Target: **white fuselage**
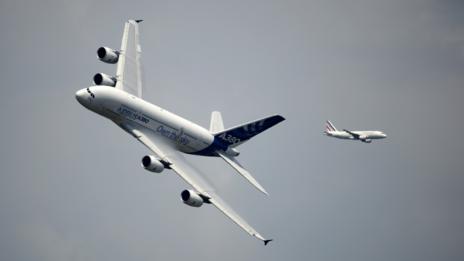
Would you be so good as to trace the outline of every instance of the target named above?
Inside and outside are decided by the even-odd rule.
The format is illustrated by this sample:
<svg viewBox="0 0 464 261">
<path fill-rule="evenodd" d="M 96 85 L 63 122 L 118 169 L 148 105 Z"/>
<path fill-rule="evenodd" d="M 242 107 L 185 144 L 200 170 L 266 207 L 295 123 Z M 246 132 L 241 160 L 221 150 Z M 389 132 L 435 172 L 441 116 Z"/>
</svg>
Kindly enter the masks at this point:
<svg viewBox="0 0 464 261">
<path fill-rule="evenodd" d="M 128 125 L 137 128 L 147 128 L 180 151 L 193 154 L 204 151 L 213 146 L 214 136 L 206 129 L 179 116 L 121 90 L 112 87 L 102 86 L 94 86 L 80 90 L 76 94 L 76 98 L 84 107 L 113 121 L 121 127 Z"/>
<path fill-rule="evenodd" d="M 359 138 L 356 138 L 356 136 L 349 133 L 350 132 L 336 130 L 338 131 L 325 131 L 324 133 L 328 136 L 337 138 L 342 139 L 347 139 L 358 140 L 356 139 L 362 140 L 366 140 L 381 139 L 386 138 L 386 134 L 381 131 L 350 131 L 353 133 L 359 136 Z"/>
</svg>

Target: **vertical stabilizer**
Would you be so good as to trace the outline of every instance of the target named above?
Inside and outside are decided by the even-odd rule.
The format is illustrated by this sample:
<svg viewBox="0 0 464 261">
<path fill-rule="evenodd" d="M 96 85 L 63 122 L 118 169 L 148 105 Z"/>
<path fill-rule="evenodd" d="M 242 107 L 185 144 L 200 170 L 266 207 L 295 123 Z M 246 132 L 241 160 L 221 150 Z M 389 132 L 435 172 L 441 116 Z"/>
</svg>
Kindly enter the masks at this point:
<svg viewBox="0 0 464 261">
<path fill-rule="evenodd" d="M 328 120 L 326 122 L 326 131 L 337 131 L 337 130 L 333 124 Z"/>
<path fill-rule="evenodd" d="M 224 130 L 224 126 L 222 116 L 220 112 L 218 111 L 213 111 L 211 115 L 210 127 L 210 131 L 211 133 L 215 133 L 220 132 Z"/>
<path fill-rule="evenodd" d="M 279 115 L 274 115 L 251 122 L 243 124 L 239 126 L 233 127 L 219 132 L 213 133 L 217 140 L 227 147 L 235 147 L 247 141 L 258 134 L 285 120 L 286 119 Z"/>
</svg>

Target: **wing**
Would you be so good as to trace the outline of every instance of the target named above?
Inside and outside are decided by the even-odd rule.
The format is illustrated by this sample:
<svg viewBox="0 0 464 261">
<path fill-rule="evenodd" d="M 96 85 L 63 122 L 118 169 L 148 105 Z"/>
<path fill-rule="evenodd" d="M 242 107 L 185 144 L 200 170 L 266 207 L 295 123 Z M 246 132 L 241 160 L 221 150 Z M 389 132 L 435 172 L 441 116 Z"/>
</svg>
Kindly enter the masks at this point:
<svg viewBox="0 0 464 261">
<path fill-rule="evenodd" d="M 360 137 L 360 135 L 351 131 L 344 129 L 342 130 L 348 133 L 354 137 L 355 139 L 359 139 Z"/>
<path fill-rule="evenodd" d="M 342 130 L 348 133 L 354 137 L 356 139 L 361 141 L 365 143 L 371 143 L 372 140 L 367 138 L 368 137 L 364 134 L 354 133 L 356 132 L 345 130 L 347 129 Z"/>
<path fill-rule="evenodd" d="M 141 65 L 140 61 L 141 49 L 139 42 L 139 33 L 138 24 L 143 20 L 128 20 L 125 24 L 120 53 L 117 66 L 117 71 L 116 75 L 117 79 L 116 88 L 123 90 L 138 97 L 142 97 Z"/>
<path fill-rule="evenodd" d="M 273 239 L 266 239 L 262 236 L 242 218 L 236 213 L 217 195 L 213 192 L 211 188 L 201 177 L 197 170 L 188 163 L 180 152 L 176 150 L 169 145 L 165 143 L 154 134 L 151 130 L 143 128 L 143 127 L 136 129 L 131 126 L 126 124 L 120 126 L 147 147 L 161 159 L 169 163 L 169 167 L 185 181 L 189 184 L 199 193 L 209 199 L 209 202 L 221 211 L 225 215 L 250 235 L 263 241 L 266 246 Z"/>
</svg>

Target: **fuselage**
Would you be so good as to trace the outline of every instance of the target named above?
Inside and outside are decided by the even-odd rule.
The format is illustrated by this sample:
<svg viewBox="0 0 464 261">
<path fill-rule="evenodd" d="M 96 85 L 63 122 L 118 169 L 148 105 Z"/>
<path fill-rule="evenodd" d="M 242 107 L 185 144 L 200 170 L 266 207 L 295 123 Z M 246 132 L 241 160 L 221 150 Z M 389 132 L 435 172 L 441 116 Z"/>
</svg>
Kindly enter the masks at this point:
<svg viewBox="0 0 464 261">
<path fill-rule="evenodd" d="M 350 139 L 354 140 L 359 139 L 369 140 L 376 139 L 381 139 L 386 138 L 386 134 L 381 131 L 353 131 L 351 132 L 359 136 L 359 138 L 357 138 L 351 134 L 345 131 L 325 131 L 324 133 L 328 136 L 329 136 L 341 139 Z"/>
<path fill-rule="evenodd" d="M 150 130 L 161 139 L 173 146 L 178 150 L 185 153 L 202 155 L 207 156 L 216 156 L 215 151 L 222 149 L 221 145 L 215 142 L 215 138 L 209 131 L 202 127 L 175 114 L 128 93 L 113 87 L 103 86 L 93 86 L 76 92 L 76 98 L 78 102 L 88 109 L 111 120 L 124 129 L 124 125 L 130 125 L 137 128 L 145 128 Z"/>
</svg>

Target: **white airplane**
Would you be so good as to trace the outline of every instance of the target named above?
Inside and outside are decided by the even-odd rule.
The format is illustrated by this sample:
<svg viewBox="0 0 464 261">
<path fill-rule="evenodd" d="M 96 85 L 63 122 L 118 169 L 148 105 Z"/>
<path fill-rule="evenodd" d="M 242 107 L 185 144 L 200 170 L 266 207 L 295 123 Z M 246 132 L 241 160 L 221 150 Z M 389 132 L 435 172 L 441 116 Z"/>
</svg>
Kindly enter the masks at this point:
<svg viewBox="0 0 464 261">
<path fill-rule="evenodd" d="M 140 61 L 141 49 L 139 42 L 139 31 L 138 24 L 143 20 L 130 20 L 125 23 L 121 49 L 117 51 L 107 47 L 100 47 L 97 51 L 98 58 L 105 63 L 117 64 L 117 71 L 114 77 L 99 72 L 93 77 L 95 85 L 76 92 L 76 98 L 79 103 L 88 109 L 109 119 L 134 137 L 155 154 L 142 157 L 142 166 L 149 171 L 159 173 L 166 169 L 171 169 L 194 188 L 181 191 L 181 198 L 184 203 L 193 207 L 199 207 L 204 203 L 213 205 L 249 234 L 263 241 L 266 246 L 272 239 L 266 239 L 261 235 L 229 207 L 199 178 L 195 169 L 187 163 L 181 153 L 197 155 L 219 157 L 225 161 L 260 191 L 267 194 L 265 190 L 235 158 L 239 153 L 236 147 L 249 139 L 284 120 L 283 116 L 277 115 L 268 117 L 231 128 L 225 129 L 220 112 L 213 112 L 211 116 L 210 130 L 208 130 L 177 115 L 150 103 L 142 99 L 141 65 Z"/>
<path fill-rule="evenodd" d="M 343 139 L 359 140 L 365 143 L 371 143 L 373 139 L 382 139 L 387 137 L 387 135 L 381 131 L 351 131 L 344 129 L 341 131 L 336 129 L 334 125 L 329 121 L 326 121 L 326 130 L 323 132 L 328 136 Z"/>
</svg>

